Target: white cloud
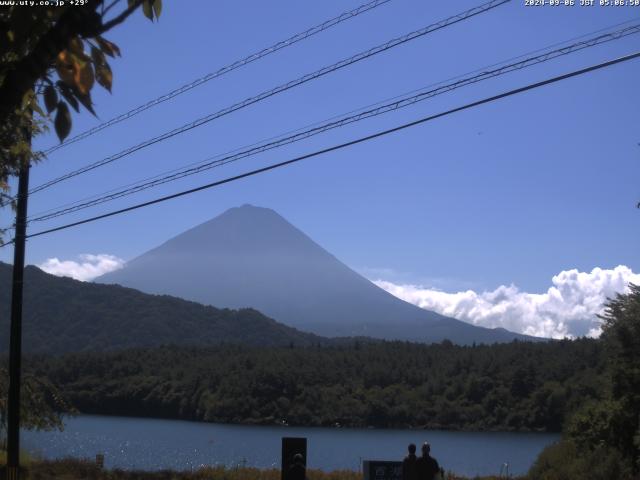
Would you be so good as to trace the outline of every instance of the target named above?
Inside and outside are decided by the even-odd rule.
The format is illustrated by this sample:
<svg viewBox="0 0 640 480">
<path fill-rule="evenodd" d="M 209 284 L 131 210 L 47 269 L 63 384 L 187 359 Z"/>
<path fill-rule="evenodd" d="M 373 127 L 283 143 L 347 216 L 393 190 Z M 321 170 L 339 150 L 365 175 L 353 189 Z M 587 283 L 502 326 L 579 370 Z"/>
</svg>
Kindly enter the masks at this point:
<svg viewBox="0 0 640 480">
<path fill-rule="evenodd" d="M 397 285 L 408 284 L 419 284 L 434 289 L 441 290 L 466 289 L 472 289 L 479 284 L 453 277 L 416 276 L 415 272 L 402 271 L 386 267 L 361 267 L 354 269 L 363 276 L 369 279 L 379 279 L 383 278 L 387 281 Z"/>
<path fill-rule="evenodd" d="M 552 285 L 545 293 L 539 294 L 522 292 L 514 285 L 497 287 L 494 291 L 478 293 L 472 290 L 450 293 L 414 285 L 401 285 L 382 280 L 373 281 L 375 284 L 397 297 L 426 309 L 477 325 L 493 328 L 502 327 L 515 332 L 537 336 L 557 338 L 583 336 L 600 336 L 600 321 L 596 315 L 602 313 L 606 299 L 627 291 L 628 283 L 640 284 L 640 274 L 636 274 L 628 267 L 620 265 L 613 269 L 594 268 L 591 272 L 580 272 L 576 269 L 561 272 L 552 278 Z"/>
<path fill-rule="evenodd" d="M 82 254 L 77 257 L 79 261 L 69 260 L 62 261 L 57 258 L 50 258 L 41 264 L 37 266 L 44 271 L 53 275 L 71 277 L 78 280 L 85 281 L 91 280 L 103 274 L 122 268 L 125 262 L 121 259 L 115 256 L 106 254 Z"/>
</svg>

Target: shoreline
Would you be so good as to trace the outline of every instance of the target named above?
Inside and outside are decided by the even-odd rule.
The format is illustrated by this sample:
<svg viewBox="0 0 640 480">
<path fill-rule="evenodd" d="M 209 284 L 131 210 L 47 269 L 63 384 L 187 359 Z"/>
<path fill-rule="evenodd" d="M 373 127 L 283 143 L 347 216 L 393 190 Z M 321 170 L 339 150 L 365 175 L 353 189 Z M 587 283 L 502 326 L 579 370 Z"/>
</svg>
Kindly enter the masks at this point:
<svg viewBox="0 0 640 480">
<path fill-rule="evenodd" d="M 369 426 L 337 425 L 312 425 L 292 424 L 277 422 L 253 422 L 249 421 L 237 423 L 233 422 L 207 421 L 208 420 L 155 416 L 147 416 L 131 415 L 119 413 L 90 413 L 80 412 L 76 414 L 65 414 L 64 418 L 90 417 L 111 418 L 122 418 L 140 420 L 147 420 L 170 421 L 191 423 L 207 425 L 215 425 L 239 427 L 261 427 L 291 429 L 314 429 L 368 431 L 368 430 L 379 431 L 406 431 L 417 432 L 421 431 L 438 432 L 454 432 L 474 434 L 521 434 L 560 435 L 562 431 L 538 430 L 501 430 L 495 429 L 481 430 L 458 428 L 419 426 L 399 426 L 387 427 Z"/>
</svg>

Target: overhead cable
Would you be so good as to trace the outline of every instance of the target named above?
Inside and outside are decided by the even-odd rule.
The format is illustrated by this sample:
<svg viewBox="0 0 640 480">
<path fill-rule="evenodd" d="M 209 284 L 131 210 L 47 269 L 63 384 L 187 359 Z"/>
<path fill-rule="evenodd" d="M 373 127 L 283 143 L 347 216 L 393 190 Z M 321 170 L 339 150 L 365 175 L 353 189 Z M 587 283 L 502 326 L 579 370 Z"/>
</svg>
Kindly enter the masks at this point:
<svg viewBox="0 0 640 480">
<path fill-rule="evenodd" d="M 443 117 L 465 110 L 548 85 L 554 83 L 635 59 L 640 57 L 640 51 L 628 55 L 531 84 L 518 88 L 433 115 L 429 116 L 363 137 L 358 138 L 341 144 L 336 145 L 291 159 L 203 185 L 117 210 L 27 235 L 27 239 L 44 235 L 118 215 L 163 202 L 236 181 L 300 162 L 304 160 L 342 149 L 381 137 Z M 0 245 L 0 247 L 5 246 L 13 241 Z"/>
<path fill-rule="evenodd" d="M 409 96 L 351 115 L 344 116 L 337 120 L 333 120 L 306 130 L 249 148 L 229 155 L 212 157 L 193 166 L 172 172 L 164 176 L 157 176 L 150 180 L 115 190 L 91 200 L 77 202 L 68 207 L 53 209 L 30 218 L 29 222 L 45 221 L 107 202 L 224 165 L 317 135 L 321 133 L 369 118 L 391 112 L 457 89 L 466 86 L 545 62 L 563 56 L 634 34 L 640 33 L 640 23 L 550 51 L 477 74 Z"/>
<path fill-rule="evenodd" d="M 392 0 L 373 0 L 354 9 L 344 12 L 337 16 L 297 34 L 243 58 L 181 86 L 163 95 L 149 101 L 72 137 L 60 144 L 47 149 L 44 153 L 48 154 L 93 135 L 111 126 L 131 118 L 140 113 L 156 106 L 214 79 L 292 45 L 309 38 L 330 28 L 391 1 Z"/>
<path fill-rule="evenodd" d="M 571 42 L 583 39 L 638 21 L 640 17 L 636 18 L 605 27 L 530 51 L 508 59 L 466 72 L 409 92 L 391 97 L 329 118 L 322 121 L 315 122 L 268 138 L 245 145 L 200 161 L 190 163 L 181 167 L 171 169 L 115 188 L 55 207 L 36 213 L 32 217 L 41 216 L 45 214 L 83 203 L 126 189 L 138 186 L 142 184 L 195 166 L 199 166 L 212 160 L 217 159 L 273 141 L 292 134 L 296 133 L 357 113 L 392 102 L 423 91 L 452 82 L 477 73 L 481 73 L 540 53 L 545 52 L 560 46 L 566 46 Z M 617 32 L 610 32 L 606 35 L 614 34 Z"/>
<path fill-rule="evenodd" d="M 441 29 L 486 12 L 511 1 L 512 0 L 492 0 L 483 4 L 420 29 L 409 33 L 330 65 L 244 100 L 231 106 L 205 116 L 160 135 L 128 148 L 108 157 L 85 166 L 39 185 L 30 190 L 29 195 L 38 192 L 64 181 L 106 165 L 140 150 L 203 125 L 221 117 L 278 94 L 296 87 L 340 69 Z"/>
</svg>

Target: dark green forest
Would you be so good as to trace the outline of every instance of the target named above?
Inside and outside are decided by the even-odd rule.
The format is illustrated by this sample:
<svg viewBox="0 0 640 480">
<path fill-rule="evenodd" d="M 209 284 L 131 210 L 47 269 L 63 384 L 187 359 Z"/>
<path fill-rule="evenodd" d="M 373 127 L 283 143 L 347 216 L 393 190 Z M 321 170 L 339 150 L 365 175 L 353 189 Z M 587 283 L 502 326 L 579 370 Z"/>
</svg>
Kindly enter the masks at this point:
<svg viewBox="0 0 640 480">
<path fill-rule="evenodd" d="M 281 324 L 252 309 L 231 310 L 211 307 L 165 295 L 149 295 L 136 290 L 115 285 L 94 284 L 50 275 L 35 267 L 29 265 L 25 271 L 23 351 L 37 353 L 61 353 L 73 351 L 96 351 L 159 346 L 167 343 L 207 346 L 224 342 L 266 346 L 287 345 L 291 342 L 300 345 L 308 345 L 329 340 Z M 0 332 L 9 332 L 10 287 L 12 266 L 0 262 Z M 0 353 L 8 350 L 7 337 L 0 338 Z"/>
<path fill-rule="evenodd" d="M 61 357 L 31 357 L 29 367 L 36 375 L 47 378 L 65 392 L 69 401 L 83 413 L 143 416 L 236 423 L 366 427 L 395 427 L 559 432 L 564 421 L 587 398 L 598 398 L 603 391 L 603 351 L 598 341 L 585 340 L 545 343 L 514 343 L 489 346 L 456 346 L 447 341 L 430 346 L 400 342 L 354 343 L 349 346 L 280 347 L 274 348 L 235 346 L 196 348 L 169 346 L 153 349 L 138 349 L 118 352 L 69 354 Z"/>
</svg>

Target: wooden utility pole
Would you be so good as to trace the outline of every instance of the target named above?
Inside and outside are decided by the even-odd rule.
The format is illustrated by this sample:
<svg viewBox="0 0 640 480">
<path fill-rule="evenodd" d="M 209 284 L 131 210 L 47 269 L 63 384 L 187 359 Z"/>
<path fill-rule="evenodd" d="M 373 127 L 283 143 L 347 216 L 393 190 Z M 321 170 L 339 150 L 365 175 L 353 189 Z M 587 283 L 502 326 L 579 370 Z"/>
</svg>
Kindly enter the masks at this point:
<svg viewBox="0 0 640 480">
<path fill-rule="evenodd" d="M 23 294 L 23 285 L 26 233 L 27 206 L 29 181 L 30 158 L 23 159 L 20 168 L 17 201 L 17 207 L 15 227 L 13 272 L 12 287 L 9 361 L 8 423 L 7 428 L 7 461 L 6 480 L 20 480 L 20 407 L 21 365 L 22 316 Z M 28 131 L 27 139 L 30 143 L 31 135 Z"/>
</svg>

